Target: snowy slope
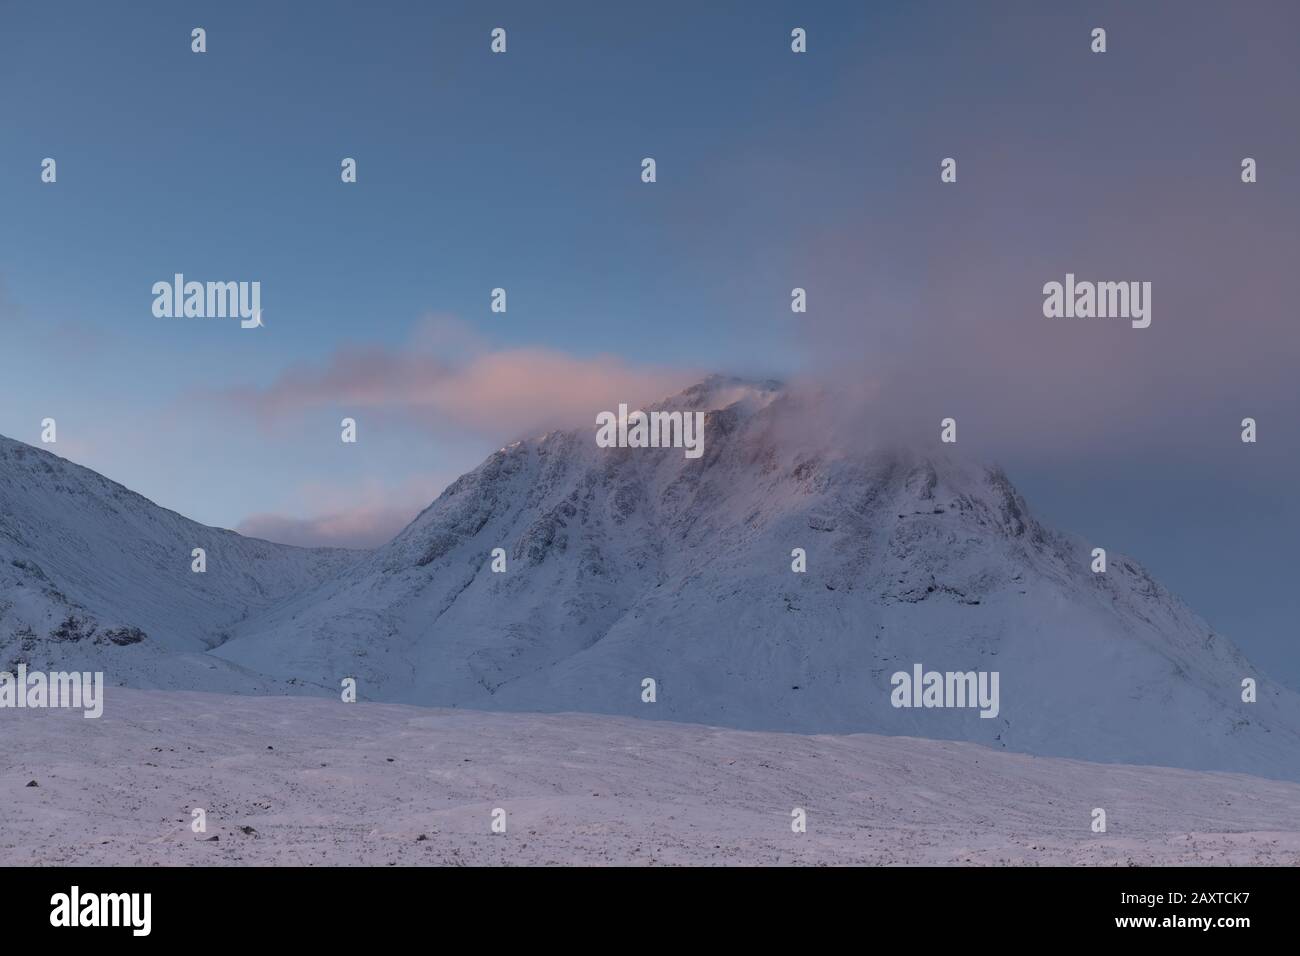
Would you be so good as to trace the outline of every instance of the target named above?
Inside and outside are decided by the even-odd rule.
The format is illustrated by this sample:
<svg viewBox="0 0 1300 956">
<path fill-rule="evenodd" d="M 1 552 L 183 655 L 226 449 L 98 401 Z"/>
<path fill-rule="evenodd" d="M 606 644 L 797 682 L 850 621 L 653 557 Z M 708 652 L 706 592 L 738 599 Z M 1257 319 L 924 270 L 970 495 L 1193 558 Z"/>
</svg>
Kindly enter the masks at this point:
<svg viewBox="0 0 1300 956">
<path fill-rule="evenodd" d="M 261 690 L 271 685 L 203 652 L 223 641 L 237 622 L 317 583 L 353 562 L 359 553 L 330 549 L 301 549 L 243 537 L 234 532 L 202 526 L 163 508 L 94 472 L 39 449 L 0 436 L 0 670 L 25 660 L 31 668 L 72 667 L 104 670 L 108 682 L 175 688 Z M 194 548 L 206 549 L 207 572 L 190 570 Z"/>
<path fill-rule="evenodd" d="M 845 733 L 863 731 L 970 740 L 1008 749 L 1081 758 L 1300 776 L 1300 699 L 1275 686 L 1132 560 L 1112 553 L 1106 575 L 1089 571 L 1090 543 L 1052 532 L 1037 522 L 1003 473 L 944 453 L 941 445 L 912 449 L 814 439 L 833 412 L 770 384 L 749 386 L 715 378 L 669 401 L 672 407 L 709 410 L 704 457 L 689 460 L 677 449 L 598 449 L 593 427 L 557 432 L 503 449 L 454 484 L 394 540 L 321 586 L 241 623 L 215 654 L 257 671 L 337 686 L 340 677 L 357 676 L 363 697 L 424 704 L 539 711 L 593 711 L 758 729 Z M 942 671 L 999 671 L 1002 709 L 996 719 L 980 719 L 974 710 L 892 708 L 889 676 L 916 663 Z M 1259 679 L 1259 702 L 1239 701 L 1244 677 Z M 500 546 L 510 555 L 506 573 L 490 571 L 490 552 Z M 808 572 L 791 572 L 791 549 L 807 549 Z M 645 676 L 658 680 L 657 703 L 640 701 Z"/>
<path fill-rule="evenodd" d="M 5 719 L 14 759 L 0 762 L 0 865 L 456 865 L 651 864 L 1094 865 L 1300 865 L 1300 785 L 1239 775 L 1079 762 L 1006 753 L 971 744 L 864 735 L 818 736 L 748 732 L 612 717 L 439 711 L 398 705 L 113 689 L 99 721 L 64 711 L 11 711 Z M 493 835 L 489 826 L 493 808 L 506 810 L 507 833 Z M 194 807 L 206 810 L 207 833 L 190 830 Z M 791 832 L 794 807 L 806 810 L 807 832 Z M 1092 833 L 1092 810 L 1106 810 L 1107 832 Z"/>
</svg>

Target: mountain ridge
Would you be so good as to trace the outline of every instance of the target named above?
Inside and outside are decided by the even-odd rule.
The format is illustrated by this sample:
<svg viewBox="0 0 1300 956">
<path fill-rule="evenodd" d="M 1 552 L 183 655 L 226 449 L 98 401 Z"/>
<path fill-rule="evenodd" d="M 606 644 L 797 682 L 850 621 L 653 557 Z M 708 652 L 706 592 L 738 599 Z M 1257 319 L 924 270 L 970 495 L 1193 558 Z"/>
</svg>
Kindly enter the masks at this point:
<svg viewBox="0 0 1300 956">
<path fill-rule="evenodd" d="M 39 448 L 0 435 L 0 663 L 10 669 L 21 661 L 34 668 L 104 669 L 110 679 L 147 687 L 205 688 L 210 682 L 224 689 L 274 689 L 279 686 L 204 653 L 224 641 L 235 622 L 325 578 L 355 560 L 356 554 L 338 549 L 305 549 L 264 541 L 196 523 L 95 472 Z M 194 548 L 205 550 L 208 569 L 200 574 L 190 570 Z"/>
</svg>

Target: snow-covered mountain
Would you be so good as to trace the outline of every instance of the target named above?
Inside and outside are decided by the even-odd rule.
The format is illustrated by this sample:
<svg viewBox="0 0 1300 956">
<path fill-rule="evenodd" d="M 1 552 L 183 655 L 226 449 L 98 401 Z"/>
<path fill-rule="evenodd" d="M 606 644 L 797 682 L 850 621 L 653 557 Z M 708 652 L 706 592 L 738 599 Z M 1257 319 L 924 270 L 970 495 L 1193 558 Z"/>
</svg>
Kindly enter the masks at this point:
<svg viewBox="0 0 1300 956">
<path fill-rule="evenodd" d="M 227 639 L 232 628 L 242 619 L 319 583 L 357 559 L 358 551 L 296 548 L 244 537 L 230 531 L 206 527 L 160 507 L 115 482 L 40 449 L 0 436 L 0 668 L 11 671 L 20 660 L 33 669 L 70 668 L 103 670 L 109 683 L 151 687 L 241 691 L 274 689 L 279 686 L 203 653 Z M 192 552 L 198 547 L 206 551 L 206 572 L 192 571 Z"/>
<path fill-rule="evenodd" d="M 485 709 L 600 712 L 765 730 L 884 733 L 966 740 L 1029 753 L 1300 777 L 1300 697 L 1275 685 L 1132 560 L 1111 552 L 1106 574 L 1089 569 L 1094 545 L 1041 526 L 1002 472 L 949 453 L 936 439 L 927 448 L 859 439 L 866 427 L 840 431 L 828 398 L 795 394 L 777 385 L 714 378 L 666 401 L 661 407 L 707 411 L 703 457 L 687 458 L 680 449 L 597 447 L 594 424 L 510 445 L 455 482 L 389 544 L 372 552 L 315 551 L 280 546 L 193 524 L 84 469 L 10 441 L 0 447 L 0 662 L 43 656 L 53 664 L 93 648 L 111 683 L 242 691 L 285 687 L 338 689 L 341 678 L 355 676 L 364 699 Z M 990 720 L 973 708 L 894 708 L 890 677 L 917 664 L 928 670 L 999 672 L 999 713 Z M 193 547 L 208 549 L 207 574 L 189 571 Z M 1258 680 L 1258 702 L 1241 702 L 1242 679 Z M 642 702 L 644 678 L 656 680 L 656 702 Z M 806 551 L 807 571 L 791 570 L 795 548 Z M 492 571 L 495 548 L 506 551 L 506 571 Z M 137 629 L 149 638 L 121 646 Z"/>
<path fill-rule="evenodd" d="M 1128 558 L 1111 553 L 1106 574 L 1091 572 L 1091 544 L 1042 527 L 1002 472 L 946 454 L 939 442 L 921 450 L 840 440 L 818 425 L 834 415 L 825 398 L 793 396 L 776 385 L 712 379 L 666 402 L 662 407 L 707 410 L 705 452 L 693 461 L 677 449 L 597 448 L 594 425 L 512 444 L 457 481 L 394 540 L 319 587 L 242 623 L 215 654 L 258 671 L 329 684 L 353 675 L 368 698 L 491 709 L 602 712 L 768 730 L 888 733 L 970 740 L 1026 752 L 1300 776 L 1300 697 L 1265 680 L 1235 648 Z M 1000 672 L 1000 713 L 990 720 L 973 709 L 899 709 L 890 705 L 891 675 L 920 663 L 926 670 Z M 1242 679 L 1259 681 L 1259 702 L 1241 702 Z M 505 573 L 490 569 L 495 547 L 508 553 Z M 807 572 L 792 571 L 794 548 L 807 551 Z M 657 681 L 657 701 L 642 702 L 642 681 Z"/>
</svg>

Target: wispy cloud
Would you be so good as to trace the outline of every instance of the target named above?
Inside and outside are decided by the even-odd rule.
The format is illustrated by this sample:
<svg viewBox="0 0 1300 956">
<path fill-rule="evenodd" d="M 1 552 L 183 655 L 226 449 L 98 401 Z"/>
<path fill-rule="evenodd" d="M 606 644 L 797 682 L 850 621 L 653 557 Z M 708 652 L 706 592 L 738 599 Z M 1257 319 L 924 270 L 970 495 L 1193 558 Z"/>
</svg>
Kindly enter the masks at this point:
<svg viewBox="0 0 1300 956">
<path fill-rule="evenodd" d="M 456 474 L 454 470 L 443 473 L 413 475 L 395 482 L 376 478 L 354 483 L 335 484 L 321 481 L 308 482 L 297 488 L 294 496 L 302 510 L 297 514 L 262 512 L 251 514 L 235 527 L 239 533 L 280 543 L 308 547 L 374 548 L 389 541 L 422 510 L 429 505 Z"/>
<path fill-rule="evenodd" d="M 306 518 L 299 518 L 270 514 L 257 514 L 244 519 L 236 529 L 241 534 L 285 544 L 309 547 L 373 548 L 388 542 L 418 513 L 418 509 L 390 507 L 363 507 L 348 511 Z"/>
<path fill-rule="evenodd" d="M 493 348 L 464 323 L 442 317 L 421 323 L 405 348 L 362 346 L 340 348 L 322 362 L 288 367 L 266 386 L 246 385 L 225 390 L 222 395 L 247 409 L 266 427 L 320 407 L 375 413 L 430 431 L 452 429 L 478 431 L 501 439 L 544 428 L 573 426 L 591 420 L 597 411 L 625 402 L 649 402 L 669 395 L 703 377 L 695 371 L 635 365 L 620 357 L 606 355 L 580 356 L 544 347 Z"/>
</svg>

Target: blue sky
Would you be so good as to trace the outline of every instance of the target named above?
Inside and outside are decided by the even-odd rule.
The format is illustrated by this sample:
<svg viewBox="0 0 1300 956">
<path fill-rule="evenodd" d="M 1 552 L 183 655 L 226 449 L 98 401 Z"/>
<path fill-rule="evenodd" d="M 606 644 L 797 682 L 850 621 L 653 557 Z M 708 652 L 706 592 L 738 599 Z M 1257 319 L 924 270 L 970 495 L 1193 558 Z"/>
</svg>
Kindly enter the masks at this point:
<svg viewBox="0 0 1300 956">
<path fill-rule="evenodd" d="M 269 4 L 134 5 L 130 10 L 92 4 L 9 4 L 0 51 L 7 133 L 0 169 L 7 227 L 0 232 L 0 276 L 6 308 L 30 323 L 12 336 L 7 369 L 13 392 L 0 426 L 22 438 L 48 413 L 63 419 L 64 445 L 130 486 L 204 521 L 231 525 L 253 510 L 291 509 L 293 467 L 273 461 L 286 436 L 242 435 L 218 408 L 185 411 L 183 429 L 160 423 L 190 389 L 266 381 L 290 363 L 320 360 L 356 341 L 400 349 L 426 314 L 453 315 L 502 346 L 540 344 L 582 357 L 615 352 L 645 363 L 788 369 L 773 332 L 782 305 L 747 280 L 783 269 L 787 251 L 749 238 L 768 215 L 732 186 L 710 236 L 700 235 L 694 202 L 776 134 L 764 117 L 809 107 L 834 64 L 828 57 L 801 63 L 788 56 L 784 15 L 735 6 L 704 21 L 696 13 L 633 19 L 601 3 L 573 6 L 560 18 L 535 5 L 313 4 L 309 18 Z M 194 279 L 259 279 L 268 334 L 240 336 L 227 323 L 160 323 L 147 311 L 149 286 L 179 271 Z M 400 461 L 376 453 L 356 468 L 443 472 L 467 467 L 502 436 L 493 434 L 435 449 L 392 440 Z M 143 427 L 174 465 L 162 474 L 122 432 Z M 306 470 L 340 464 L 307 440 L 294 453 Z M 640 159 L 656 156 L 663 170 L 653 195 L 640 188 Z M 29 172 L 46 155 L 59 161 L 59 183 L 50 188 Z M 488 31 L 499 23 L 510 31 L 507 56 L 488 54 Z M 488 312 L 489 289 L 507 287 L 511 309 L 504 317 Z M 346 189 L 338 179 L 342 156 L 357 158 L 360 182 Z M 745 69 L 719 69 L 718 48 L 742 50 Z M 190 29 L 207 29 L 208 53 L 190 52 Z M 70 349 L 94 354 L 69 376 Z"/>
<path fill-rule="evenodd" d="M 337 540 L 414 513 L 446 483 L 534 421 L 498 410 L 475 417 L 444 397 L 394 408 L 385 395 L 361 419 L 364 455 L 347 455 L 336 438 L 345 405 L 299 399 L 332 381 L 366 379 L 345 357 L 369 349 L 372 378 L 441 370 L 470 389 L 493 369 L 532 368 L 579 382 L 627 374 L 647 388 L 698 370 L 884 383 L 889 402 L 928 421 L 959 408 L 972 449 L 1000 461 L 1047 520 L 1134 555 L 1265 666 L 1300 687 L 1294 544 L 1299 536 L 1295 369 L 1300 347 L 1288 282 L 1297 255 L 1299 15 L 1290 4 L 786 3 L 316 3 L 297 13 L 286 3 L 0 3 L 0 376 L 0 433 L 37 443 L 41 418 L 59 420 L 59 452 L 201 522 Z M 1148 332 L 1043 324 L 1038 288 L 1067 271 L 1156 283 L 1156 319 Z M 249 332 L 228 321 L 155 319 L 150 286 L 178 272 L 197 280 L 261 280 L 266 329 Z M 1243 458 L 1236 425 L 1246 413 L 1260 417 L 1262 441 Z M 1243 187 L 1236 172 L 1242 155 L 1259 157 L 1261 182 Z M 811 314 L 796 319 L 787 308 L 793 285 L 809 288 Z M 938 160 L 958 157 L 959 183 L 939 186 Z M 790 54 L 791 27 L 808 29 L 809 54 Z M 1106 26 L 1111 50 L 1092 55 L 1088 31 Z M 507 55 L 487 51 L 492 27 L 508 29 Z M 641 157 L 657 158 L 658 183 L 639 182 Z M 488 311 L 492 287 L 508 289 L 509 312 Z M 342 157 L 356 157 L 359 183 L 339 182 Z M 58 184 L 38 180 L 43 157 L 58 160 Z M 207 29 L 208 53 L 190 52 L 192 27 Z"/>
</svg>

